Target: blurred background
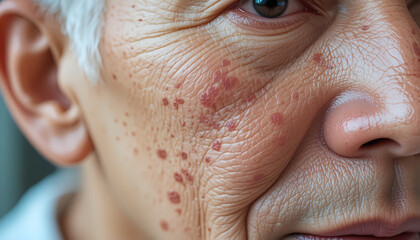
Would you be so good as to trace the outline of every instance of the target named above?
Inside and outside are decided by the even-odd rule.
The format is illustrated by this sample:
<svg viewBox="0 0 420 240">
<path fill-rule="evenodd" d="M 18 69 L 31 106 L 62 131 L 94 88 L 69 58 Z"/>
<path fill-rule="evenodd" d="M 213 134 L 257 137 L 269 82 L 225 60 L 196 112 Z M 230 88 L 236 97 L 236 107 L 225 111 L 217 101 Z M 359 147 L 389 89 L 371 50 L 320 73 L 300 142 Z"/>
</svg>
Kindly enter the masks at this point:
<svg viewBox="0 0 420 240">
<path fill-rule="evenodd" d="M 3 99 L 0 94 L 0 219 L 16 204 L 19 199 L 28 188 L 55 170 L 55 168 L 40 156 L 33 148 L 22 134 L 14 122 L 6 107 Z"/>
</svg>

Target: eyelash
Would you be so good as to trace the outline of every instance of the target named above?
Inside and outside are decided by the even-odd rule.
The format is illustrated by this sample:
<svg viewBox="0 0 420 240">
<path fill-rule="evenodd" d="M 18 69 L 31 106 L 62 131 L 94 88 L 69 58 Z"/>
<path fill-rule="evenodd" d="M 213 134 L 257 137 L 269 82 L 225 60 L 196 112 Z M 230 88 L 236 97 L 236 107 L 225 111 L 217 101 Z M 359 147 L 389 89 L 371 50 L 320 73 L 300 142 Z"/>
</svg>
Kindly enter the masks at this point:
<svg viewBox="0 0 420 240">
<path fill-rule="evenodd" d="M 287 32 L 301 25 L 298 23 L 303 23 L 309 20 L 308 14 L 300 14 L 303 13 L 314 13 L 318 12 L 311 7 L 310 0 L 296 0 L 302 9 L 302 10 L 295 12 L 290 14 L 282 15 L 276 18 L 265 18 L 261 16 L 256 13 L 252 13 L 248 11 L 243 10 L 241 7 L 249 2 L 254 0 L 241 0 L 235 4 L 231 10 L 227 15 L 228 19 L 240 27 L 248 29 L 253 31 L 257 33 L 259 32 L 263 35 L 275 34 L 275 35 Z M 287 9 L 286 12 L 290 12 Z"/>
<path fill-rule="evenodd" d="M 304 12 L 308 10 L 308 7 L 303 2 L 305 1 L 301 0 L 290 0 L 288 4 L 288 6 L 285 12 L 276 18 L 280 18 L 283 17 L 299 12 Z M 252 5 L 252 0 L 241 0 L 238 6 L 240 8 L 248 8 L 247 10 L 243 9 L 245 11 L 255 15 L 262 18 L 268 19 L 270 19 L 259 15 Z M 292 13 L 291 14 L 288 12 L 292 11 Z"/>
</svg>

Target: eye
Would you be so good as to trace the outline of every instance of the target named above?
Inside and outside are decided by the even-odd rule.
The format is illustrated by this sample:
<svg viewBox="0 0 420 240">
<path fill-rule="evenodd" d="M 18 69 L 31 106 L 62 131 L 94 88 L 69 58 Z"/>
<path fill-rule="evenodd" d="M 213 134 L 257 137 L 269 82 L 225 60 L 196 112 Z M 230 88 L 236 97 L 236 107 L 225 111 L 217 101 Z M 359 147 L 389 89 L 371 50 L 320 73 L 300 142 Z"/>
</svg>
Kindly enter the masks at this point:
<svg viewBox="0 0 420 240">
<path fill-rule="evenodd" d="M 307 10 L 305 6 L 298 0 L 246 0 L 241 4 L 240 9 L 245 11 L 266 18 L 275 18 L 286 15 L 292 14 L 298 12 Z"/>
</svg>

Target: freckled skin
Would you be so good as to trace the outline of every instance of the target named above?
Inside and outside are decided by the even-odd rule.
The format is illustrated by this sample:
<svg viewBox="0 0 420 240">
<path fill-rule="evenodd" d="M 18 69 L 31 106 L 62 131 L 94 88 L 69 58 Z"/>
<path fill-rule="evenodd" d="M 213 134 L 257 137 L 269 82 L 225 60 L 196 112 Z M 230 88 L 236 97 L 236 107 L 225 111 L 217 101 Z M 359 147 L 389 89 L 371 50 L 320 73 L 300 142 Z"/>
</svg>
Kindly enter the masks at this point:
<svg viewBox="0 0 420 240">
<path fill-rule="evenodd" d="M 345 223 L 385 217 L 392 220 L 404 213 L 419 214 L 414 183 L 420 182 L 419 161 L 406 149 L 417 149 L 413 135 L 418 134 L 418 77 L 420 52 L 417 48 L 419 30 L 406 10 L 405 1 L 371 1 L 367 4 L 356 4 L 352 1 L 319 1 L 323 11 L 313 14 L 302 13 L 302 25 L 288 28 L 265 24 L 248 26 L 235 22 L 227 1 L 186 1 L 180 6 L 177 1 L 125 1 L 109 0 L 108 4 L 116 6 L 106 12 L 107 23 L 101 43 L 103 62 L 103 83 L 93 87 L 86 79 L 74 80 L 77 84 L 73 92 L 84 113 L 88 113 L 84 119 L 94 142 L 107 182 L 119 209 L 137 226 L 142 226 L 152 239 L 242 240 L 282 239 L 290 234 L 302 232 L 329 231 Z M 357 148 L 342 147 L 345 141 L 350 146 L 360 146 L 379 137 L 392 139 L 405 148 L 398 152 L 381 152 L 386 148 L 372 147 L 378 151 L 358 152 Z M 354 99 L 342 97 L 349 89 L 371 95 L 377 111 L 369 112 L 363 104 L 351 104 Z M 352 115 L 370 119 L 369 132 L 357 129 L 350 133 L 340 129 Z M 327 145 L 323 135 L 329 135 L 331 139 Z M 348 100 L 352 107 L 341 106 Z M 162 219 L 171 224 L 162 227 Z M 181 150 L 188 154 L 188 159 L 184 159 Z M 323 124 L 333 117 L 328 126 Z M 177 208 L 182 209 L 182 214 L 178 215 Z"/>
</svg>

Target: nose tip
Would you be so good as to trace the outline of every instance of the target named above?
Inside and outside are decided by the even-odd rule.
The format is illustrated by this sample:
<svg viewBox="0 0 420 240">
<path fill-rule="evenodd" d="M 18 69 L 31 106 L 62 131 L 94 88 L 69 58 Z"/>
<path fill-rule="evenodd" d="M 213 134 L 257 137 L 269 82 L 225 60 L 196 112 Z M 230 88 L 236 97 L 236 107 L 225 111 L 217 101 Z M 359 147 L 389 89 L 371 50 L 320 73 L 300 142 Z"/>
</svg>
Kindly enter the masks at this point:
<svg viewBox="0 0 420 240">
<path fill-rule="evenodd" d="M 402 108 L 410 109 L 409 103 L 405 102 L 398 106 L 399 110 L 393 110 L 391 108 L 377 104 L 374 98 L 367 94 L 353 92 L 349 92 L 342 95 L 335 100 L 327 112 L 324 123 L 323 130 L 323 140 L 330 150 L 341 156 L 352 158 L 372 155 L 376 156 L 385 154 L 397 157 L 403 157 L 415 155 L 420 153 L 420 140 L 418 116 L 415 116 L 414 111 L 401 111 Z M 404 113 L 403 117 L 400 113 Z"/>
</svg>

